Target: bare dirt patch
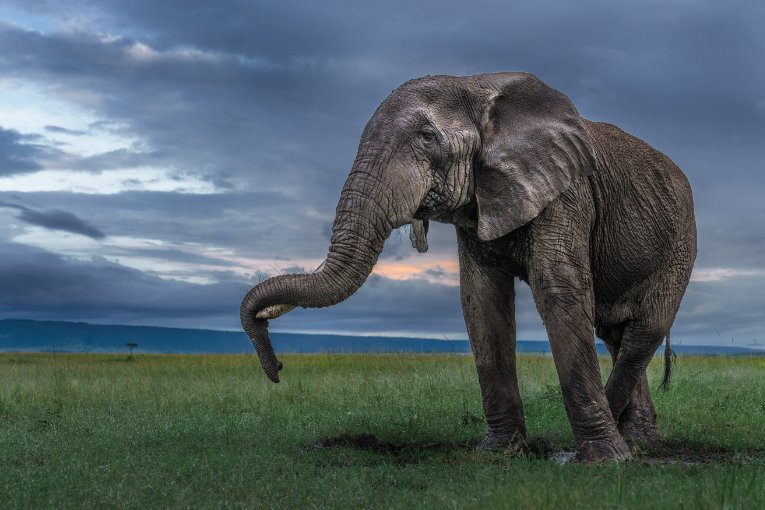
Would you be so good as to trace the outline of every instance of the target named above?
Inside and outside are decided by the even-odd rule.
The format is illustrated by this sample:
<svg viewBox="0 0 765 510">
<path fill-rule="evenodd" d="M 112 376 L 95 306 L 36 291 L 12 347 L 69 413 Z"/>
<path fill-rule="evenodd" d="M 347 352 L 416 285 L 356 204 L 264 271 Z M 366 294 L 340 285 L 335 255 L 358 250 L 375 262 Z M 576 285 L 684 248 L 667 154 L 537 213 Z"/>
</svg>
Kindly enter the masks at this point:
<svg viewBox="0 0 765 510">
<path fill-rule="evenodd" d="M 444 443 L 437 442 L 427 443 L 415 443 L 381 442 L 374 434 L 361 434 L 355 435 L 343 434 L 338 436 L 325 438 L 320 439 L 306 446 L 306 450 L 314 450 L 324 448 L 338 448 L 347 447 L 356 449 L 396 455 L 404 453 L 434 451 L 459 448 L 461 445 L 448 445 Z M 467 444 L 462 446 L 467 448 Z"/>
<path fill-rule="evenodd" d="M 380 441 L 374 434 L 360 434 L 356 435 L 342 434 L 342 435 L 320 439 L 306 446 L 306 450 L 314 450 L 324 448 L 338 448 L 347 447 L 356 449 L 396 455 L 411 453 L 457 450 L 470 451 L 474 450 L 479 442 L 451 443 L 434 442 L 426 443 L 386 442 Z M 552 453 L 551 445 L 543 438 L 531 438 L 523 442 L 508 448 L 505 452 L 523 455 L 528 455 L 540 458 L 548 458 Z"/>
<path fill-rule="evenodd" d="M 680 464 L 687 465 L 754 461 L 765 459 L 765 449 L 752 449 L 739 451 L 695 441 L 676 439 L 665 439 L 647 447 L 635 447 L 633 454 L 633 460 L 646 465 Z"/>
<path fill-rule="evenodd" d="M 690 465 L 716 463 L 745 462 L 757 461 L 765 459 L 765 450 L 761 449 L 738 451 L 691 441 L 674 439 L 661 441 L 649 447 L 634 446 L 632 462 L 647 465 L 666 465 L 675 464 Z M 478 442 L 462 443 L 450 443 L 434 442 L 426 443 L 390 442 L 380 441 L 374 434 L 344 434 L 332 437 L 322 438 L 306 446 L 305 450 L 349 448 L 391 455 L 401 461 L 412 460 L 428 452 L 471 451 L 476 449 Z M 524 442 L 509 447 L 501 453 L 517 456 L 524 456 L 541 459 L 550 459 L 560 464 L 565 464 L 573 458 L 575 452 L 555 450 L 546 438 L 529 438 Z"/>
</svg>

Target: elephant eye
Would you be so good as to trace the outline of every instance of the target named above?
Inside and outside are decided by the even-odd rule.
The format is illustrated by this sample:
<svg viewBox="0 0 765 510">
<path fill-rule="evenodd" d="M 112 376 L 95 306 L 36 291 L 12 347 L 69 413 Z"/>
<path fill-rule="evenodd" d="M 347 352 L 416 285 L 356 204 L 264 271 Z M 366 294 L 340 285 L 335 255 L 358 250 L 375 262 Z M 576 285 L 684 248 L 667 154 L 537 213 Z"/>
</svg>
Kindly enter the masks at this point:
<svg viewBox="0 0 765 510">
<path fill-rule="evenodd" d="M 431 144 L 436 141 L 436 136 L 434 132 L 430 130 L 423 130 L 419 132 L 419 135 L 422 141 L 427 144 Z"/>
</svg>

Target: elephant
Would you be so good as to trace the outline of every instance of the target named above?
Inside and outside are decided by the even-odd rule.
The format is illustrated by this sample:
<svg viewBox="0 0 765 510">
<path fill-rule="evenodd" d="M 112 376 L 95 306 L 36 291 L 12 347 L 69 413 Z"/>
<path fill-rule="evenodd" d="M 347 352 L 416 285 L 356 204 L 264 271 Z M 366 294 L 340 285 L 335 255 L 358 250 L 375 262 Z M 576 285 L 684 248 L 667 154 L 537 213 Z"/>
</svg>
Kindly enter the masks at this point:
<svg viewBox="0 0 765 510">
<path fill-rule="evenodd" d="M 486 431 L 479 448 L 501 449 L 525 440 L 526 428 L 516 372 L 515 276 L 528 284 L 547 332 L 567 414 L 576 443 L 576 459 L 583 462 L 622 461 L 632 457 L 627 440 L 650 441 L 659 437 L 645 370 L 655 351 L 667 337 L 691 275 L 696 255 L 696 229 L 691 189 L 687 177 L 666 155 L 611 124 L 583 119 L 567 96 L 528 73 L 510 72 L 465 76 L 428 76 L 404 82 L 381 103 L 363 130 L 358 151 L 339 198 L 328 253 L 320 269 L 310 274 L 287 274 L 268 279 L 251 288 L 241 303 L 240 318 L 268 377 L 278 383 L 281 367 L 268 338 L 268 322 L 295 307 L 324 307 L 337 304 L 356 292 L 369 276 L 391 231 L 410 223 L 414 247 L 424 252 L 429 219 L 456 226 L 461 303 L 482 396 Z M 594 334 L 604 340 L 612 356 L 613 369 L 604 388 L 594 344 Z"/>
</svg>

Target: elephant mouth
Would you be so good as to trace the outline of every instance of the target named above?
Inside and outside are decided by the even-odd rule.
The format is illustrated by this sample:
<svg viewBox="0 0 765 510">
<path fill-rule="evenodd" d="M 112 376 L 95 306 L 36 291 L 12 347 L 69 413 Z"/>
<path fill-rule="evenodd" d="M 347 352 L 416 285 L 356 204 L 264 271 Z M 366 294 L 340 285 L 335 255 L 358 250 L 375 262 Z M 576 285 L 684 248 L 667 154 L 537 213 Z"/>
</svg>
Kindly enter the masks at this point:
<svg viewBox="0 0 765 510">
<path fill-rule="evenodd" d="M 414 220 L 426 221 L 431 220 L 449 223 L 452 217 L 452 211 L 441 209 L 431 206 L 425 205 L 421 205 L 415 212 L 413 216 Z"/>
<path fill-rule="evenodd" d="M 419 220 L 426 220 L 433 219 L 437 221 L 442 218 L 448 220 L 455 207 L 455 205 L 450 195 L 443 192 L 439 186 L 433 186 L 428 190 L 419 206 L 415 212 L 413 218 Z"/>
<path fill-rule="evenodd" d="M 416 210 L 413 216 L 414 219 L 419 220 L 425 220 L 430 219 L 435 211 L 427 207 L 422 206 Z"/>
<path fill-rule="evenodd" d="M 426 220 L 431 219 L 438 216 L 440 212 L 436 206 L 436 202 L 432 198 L 429 193 L 417 209 L 413 215 L 414 219 L 421 220 Z"/>
</svg>

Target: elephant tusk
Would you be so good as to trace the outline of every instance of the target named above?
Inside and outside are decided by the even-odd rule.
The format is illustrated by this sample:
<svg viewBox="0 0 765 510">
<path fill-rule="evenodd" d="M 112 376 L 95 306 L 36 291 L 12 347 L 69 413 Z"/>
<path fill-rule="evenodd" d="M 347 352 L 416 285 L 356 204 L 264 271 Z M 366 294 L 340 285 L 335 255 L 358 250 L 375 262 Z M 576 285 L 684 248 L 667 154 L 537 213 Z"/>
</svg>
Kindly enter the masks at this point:
<svg viewBox="0 0 765 510">
<path fill-rule="evenodd" d="M 289 312 L 295 308 L 295 306 L 290 304 L 275 304 L 267 307 L 263 309 L 256 314 L 256 319 L 260 319 L 264 320 L 273 319 L 285 314 Z"/>
<path fill-rule="evenodd" d="M 429 228 L 429 220 L 421 220 L 413 219 L 411 222 L 410 239 L 413 247 L 420 253 L 424 253 L 428 251 L 427 235 Z"/>
<path fill-rule="evenodd" d="M 295 308 L 295 305 L 287 304 L 276 304 L 267 307 L 256 313 L 256 319 L 265 320 L 274 319 L 283 315 L 291 311 Z M 322 270 L 326 264 L 324 260 L 312 273 L 316 273 Z"/>
</svg>

